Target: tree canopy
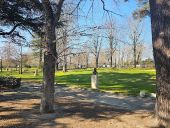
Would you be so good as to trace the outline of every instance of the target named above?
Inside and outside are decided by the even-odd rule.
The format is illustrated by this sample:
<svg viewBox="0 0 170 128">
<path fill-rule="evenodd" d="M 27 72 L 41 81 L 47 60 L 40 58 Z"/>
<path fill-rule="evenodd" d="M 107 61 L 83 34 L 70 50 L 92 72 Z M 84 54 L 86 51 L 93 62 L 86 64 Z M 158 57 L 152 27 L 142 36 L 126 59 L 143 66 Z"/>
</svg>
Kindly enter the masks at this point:
<svg viewBox="0 0 170 128">
<path fill-rule="evenodd" d="M 21 37 L 23 36 L 19 33 L 18 28 L 22 30 L 30 30 L 38 33 L 42 32 L 40 30 L 44 23 L 44 21 L 42 11 L 43 10 L 42 5 L 39 0 L 1 0 L 0 3 L 0 36 L 9 36 L 9 35 L 14 37 L 15 36 Z M 9 31 L 5 31 L 4 27 L 9 27 L 12 29 Z"/>
<path fill-rule="evenodd" d="M 150 15 L 150 9 L 149 4 L 149 0 L 138 0 L 138 7 L 134 12 L 133 14 L 134 18 L 142 18 L 146 16 Z"/>
</svg>

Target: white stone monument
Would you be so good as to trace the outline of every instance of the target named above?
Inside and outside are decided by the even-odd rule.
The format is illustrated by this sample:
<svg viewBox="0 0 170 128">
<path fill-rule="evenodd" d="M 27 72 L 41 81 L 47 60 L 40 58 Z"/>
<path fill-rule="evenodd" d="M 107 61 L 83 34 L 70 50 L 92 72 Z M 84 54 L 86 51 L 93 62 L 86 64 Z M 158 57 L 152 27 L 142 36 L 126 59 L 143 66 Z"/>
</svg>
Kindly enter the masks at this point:
<svg viewBox="0 0 170 128">
<path fill-rule="evenodd" d="M 94 89 L 98 89 L 98 77 L 96 68 L 94 68 L 93 73 L 91 77 L 91 88 Z"/>
<path fill-rule="evenodd" d="M 38 69 L 36 69 L 34 73 L 34 76 L 38 76 Z"/>
</svg>

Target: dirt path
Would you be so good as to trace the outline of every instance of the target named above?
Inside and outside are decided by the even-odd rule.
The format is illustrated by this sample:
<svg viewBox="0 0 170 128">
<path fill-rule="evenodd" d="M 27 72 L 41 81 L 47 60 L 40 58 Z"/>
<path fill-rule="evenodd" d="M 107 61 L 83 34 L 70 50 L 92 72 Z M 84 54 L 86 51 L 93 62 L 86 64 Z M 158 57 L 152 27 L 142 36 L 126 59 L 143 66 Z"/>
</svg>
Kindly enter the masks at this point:
<svg viewBox="0 0 170 128">
<path fill-rule="evenodd" d="M 39 102 L 40 104 L 39 89 L 40 89 L 38 85 L 33 85 L 25 84 L 21 89 L 15 90 L 11 90 L 1 93 L 0 94 L 0 127 L 9 128 L 9 127 L 13 128 L 35 128 L 33 127 L 40 128 L 153 128 L 154 118 L 152 108 L 153 108 L 154 100 L 150 99 L 141 99 L 131 97 L 117 96 L 112 95 L 104 93 L 95 92 L 86 90 L 76 89 L 69 89 L 71 88 L 56 86 L 56 97 L 55 101 L 56 107 L 56 112 L 53 114 L 39 114 Z M 138 100 L 142 101 L 142 107 Z M 125 104 L 121 103 L 125 102 Z M 113 101 L 110 100 L 113 99 Z M 105 103 L 108 102 L 108 104 Z"/>
<path fill-rule="evenodd" d="M 77 101 L 84 101 L 89 102 L 102 103 L 117 107 L 124 109 L 127 109 L 132 111 L 141 110 L 148 110 L 152 111 L 154 108 L 155 103 L 155 99 L 150 97 L 144 98 L 138 97 L 126 96 L 119 94 L 121 95 L 117 95 L 109 93 L 103 93 L 95 91 L 81 89 L 75 88 L 71 88 L 58 86 L 57 88 L 56 86 L 56 92 L 55 90 L 56 97 L 64 97 L 66 98 L 71 97 L 75 99 Z"/>
</svg>

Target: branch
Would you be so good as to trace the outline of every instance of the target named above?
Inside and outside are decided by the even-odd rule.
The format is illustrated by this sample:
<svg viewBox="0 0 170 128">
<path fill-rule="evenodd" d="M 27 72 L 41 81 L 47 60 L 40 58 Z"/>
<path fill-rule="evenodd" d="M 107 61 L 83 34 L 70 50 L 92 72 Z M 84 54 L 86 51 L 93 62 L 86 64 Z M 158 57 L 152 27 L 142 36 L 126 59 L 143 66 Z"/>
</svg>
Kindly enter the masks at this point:
<svg viewBox="0 0 170 128">
<path fill-rule="evenodd" d="M 65 0 L 59 0 L 58 5 L 57 3 L 58 9 L 56 13 L 56 21 L 58 22 L 60 18 L 62 8 L 64 1 Z"/>
<path fill-rule="evenodd" d="M 74 12 L 80 5 L 83 0 L 80 0 L 75 8 L 71 13 L 72 15 Z"/>
<path fill-rule="evenodd" d="M 106 8 L 104 0 L 99 0 L 101 1 L 103 5 L 103 9 L 104 11 L 112 13 L 119 16 L 124 16 L 120 14 L 119 14 L 107 9 Z"/>
<path fill-rule="evenodd" d="M 9 35 L 13 33 L 16 29 L 18 26 L 23 25 L 20 23 L 18 24 L 16 24 L 9 32 L 5 32 L 1 31 L 0 34 L 1 35 Z"/>
</svg>

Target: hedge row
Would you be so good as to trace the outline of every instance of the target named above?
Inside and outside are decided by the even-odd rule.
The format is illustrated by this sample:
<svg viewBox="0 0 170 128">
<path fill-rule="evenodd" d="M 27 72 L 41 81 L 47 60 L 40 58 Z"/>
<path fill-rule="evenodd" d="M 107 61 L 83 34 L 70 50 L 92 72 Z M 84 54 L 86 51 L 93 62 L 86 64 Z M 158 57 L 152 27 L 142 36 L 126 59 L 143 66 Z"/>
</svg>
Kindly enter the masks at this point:
<svg viewBox="0 0 170 128">
<path fill-rule="evenodd" d="M 21 86 L 21 78 L 9 77 L 0 76 L 0 86 L 5 87 L 12 88 L 16 88 Z"/>
</svg>

